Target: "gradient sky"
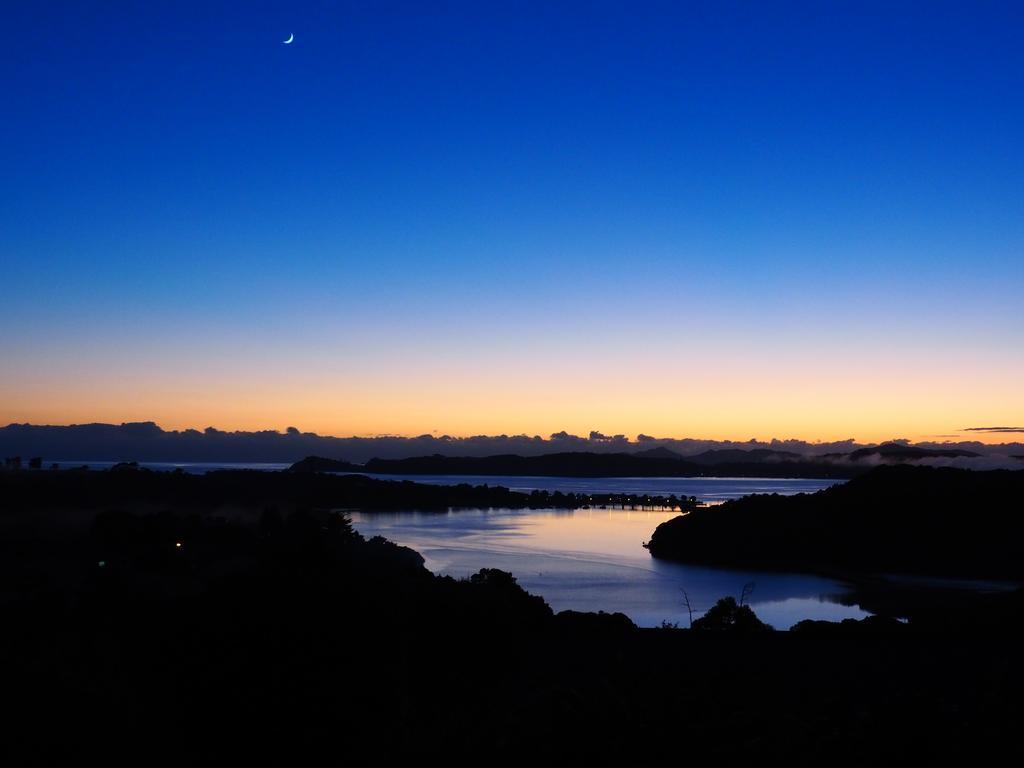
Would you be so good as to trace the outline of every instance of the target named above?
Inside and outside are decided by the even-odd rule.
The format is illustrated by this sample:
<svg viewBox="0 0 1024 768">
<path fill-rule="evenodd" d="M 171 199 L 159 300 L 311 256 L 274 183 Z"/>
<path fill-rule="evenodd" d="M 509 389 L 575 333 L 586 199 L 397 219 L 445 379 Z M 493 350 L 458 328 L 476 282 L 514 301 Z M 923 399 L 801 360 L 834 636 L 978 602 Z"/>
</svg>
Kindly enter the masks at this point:
<svg viewBox="0 0 1024 768">
<path fill-rule="evenodd" d="M 0 423 L 155 420 L 165 427 L 301 428 L 331 434 L 622 432 L 714 438 L 925 438 L 971 426 L 1024 424 L 1024 5 L 986 2 L 631 3 L 53 2 L 4 2 L 0 137 Z"/>
</svg>

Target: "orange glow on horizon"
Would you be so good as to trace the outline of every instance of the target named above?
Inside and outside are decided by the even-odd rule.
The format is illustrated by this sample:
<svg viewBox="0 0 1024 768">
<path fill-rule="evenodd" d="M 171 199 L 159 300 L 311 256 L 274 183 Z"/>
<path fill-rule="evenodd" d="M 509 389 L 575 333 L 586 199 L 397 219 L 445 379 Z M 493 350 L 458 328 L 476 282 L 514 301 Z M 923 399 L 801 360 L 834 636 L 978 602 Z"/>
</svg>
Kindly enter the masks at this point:
<svg viewBox="0 0 1024 768">
<path fill-rule="evenodd" d="M 868 403 L 838 416 L 827 417 L 828 404 L 819 403 L 800 411 L 778 409 L 767 413 L 749 405 L 742 409 L 708 409 L 703 413 L 661 411 L 655 403 L 620 410 L 553 407 L 559 413 L 522 413 L 528 406 L 510 407 L 497 414 L 434 406 L 424 415 L 411 408 L 388 407 L 384 402 L 349 411 L 330 401 L 304 399 L 300 406 L 281 406 L 276 398 L 263 402 L 245 400 L 251 411 L 234 403 L 205 404 L 186 410 L 153 402 L 77 404 L 73 407 L 55 408 L 45 404 L 15 410 L 8 407 L 0 408 L 0 426 L 12 423 L 56 425 L 153 421 L 167 431 L 213 427 L 225 431 L 284 431 L 288 426 L 323 436 L 346 437 L 414 437 L 425 434 L 463 438 L 482 435 L 522 435 L 546 437 L 560 431 L 586 438 L 593 429 L 609 436 L 621 434 L 634 441 L 639 433 L 663 439 L 686 439 L 743 442 L 754 440 L 765 443 L 774 439 L 826 443 L 851 439 L 860 443 L 876 443 L 896 439 L 935 442 L 973 441 L 988 444 L 1024 442 L 1024 434 L 967 431 L 948 428 L 951 421 L 959 426 L 998 423 L 1000 419 L 956 415 L 939 420 L 924 409 L 892 407 L 872 409 Z"/>
<path fill-rule="evenodd" d="M 249 351 L 210 350 L 200 358 L 171 355 L 79 361 L 72 354 L 17 371 L 17 379 L 0 377 L 0 423 L 56 424 L 152 421 L 169 430 L 214 427 L 227 431 L 295 428 L 328 436 L 548 435 L 562 430 L 585 437 L 592 429 L 608 434 L 737 441 L 783 439 L 828 442 L 851 439 L 866 443 L 897 439 L 999 443 L 1024 440 L 1024 434 L 964 432 L 965 427 L 1024 424 L 1024 363 L 970 346 L 942 353 L 920 347 L 894 350 L 762 350 L 749 346 L 704 348 L 709 357 L 679 354 L 663 362 L 644 349 L 621 353 L 613 365 L 596 365 L 589 352 L 560 355 L 541 349 L 531 359 L 526 351 L 462 351 L 447 357 L 425 350 L 390 349 L 385 357 L 356 357 L 292 348 L 291 357 L 268 364 Z"/>
</svg>

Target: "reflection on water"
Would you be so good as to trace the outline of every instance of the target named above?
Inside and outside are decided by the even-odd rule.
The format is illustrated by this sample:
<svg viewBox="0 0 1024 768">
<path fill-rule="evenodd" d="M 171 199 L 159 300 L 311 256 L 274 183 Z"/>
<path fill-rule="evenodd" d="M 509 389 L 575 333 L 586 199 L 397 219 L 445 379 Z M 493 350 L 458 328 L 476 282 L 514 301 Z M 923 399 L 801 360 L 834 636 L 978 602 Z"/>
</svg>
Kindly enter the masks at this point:
<svg viewBox="0 0 1024 768">
<path fill-rule="evenodd" d="M 674 516 L 671 512 L 594 509 L 573 511 L 547 510 L 472 509 L 438 513 L 353 513 L 353 523 L 364 536 L 380 535 L 421 552 L 432 571 L 461 578 L 487 566 L 511 572 L 529 592 L 543 596 L 554 610 L 623 612 L 641 626 L 656 626 L 667 620 L 687 627 L 688 618 L 680 590 L 686 589 L 697 616 L 724 595 L 739 596 L 745 584 L 753 582 L 756 588 L 748 601 L 761 619 L 782 630 L 805 618 L 835 620 L 868 615 L 860 609 L 837 604 L 829 599 L 846 591 L 839 583 L 815 576 L 725 570 L 660 561 L 650 557 L 642 546 L 659 523 Z"/>
<path fill-rule="evenodd" d="M 407 480 L 422 483 L 450 485 L 460 484 L 502 486 L 514 491 L 528 493 L 534 490 L 583 494 L 596 494 L 601 493 L 694 496 L 707 503 L 715 503 L 755 493 L 777 493 L 783 495 L 814 492 L 846 481 L 837 479 L 810 479 L 679 477 L 617 477 L 595 478 L 567 477 L 454 475 L 397 475 L 367 474 L 378 479 Z"/>
</svg>

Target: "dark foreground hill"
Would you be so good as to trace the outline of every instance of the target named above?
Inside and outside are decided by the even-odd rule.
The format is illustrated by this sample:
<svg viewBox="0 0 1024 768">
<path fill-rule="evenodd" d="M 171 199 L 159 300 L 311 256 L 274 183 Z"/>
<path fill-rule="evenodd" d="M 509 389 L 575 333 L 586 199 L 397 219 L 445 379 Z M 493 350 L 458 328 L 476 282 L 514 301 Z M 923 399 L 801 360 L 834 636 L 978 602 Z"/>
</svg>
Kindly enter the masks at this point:
<svg viewBox="0 0 1024 768">
<path fill-rule="evenodd" d="M 316 478 L 298 476 L 263 500 L 261 491 L 211 475 L 182 486 L 149 472 L 71 473 L 0 473 L 0 659 L 5 709 L 0 744 L 9 765 L 81 762 L 148 764 L 204 758 L 235 764 L 257 758 L 291 765 L 312 762 L 379 764 L 410 761 L 483 764 L 540 759 L 650 765 L 684 758 L 726 764 L 780 758 L 788 763 L 866 764 L 957 757 L 974 760 L 1003 747 L 1019 759 L 1021 600 L 1017 594 L 981 605 L 944 630 L 879 620 L 839 625 L 805 625 L 789 633 L 765 631 L 749 614 L 727 601 L 696 630 L 637 630 L 624 616 L 554 613 L 502 571 L 485 570 L 464 581 L 431 575 L 416 552 L 355 533 L 346 518 L 309 504 L 319 493 L 301 488 Z"/>
<path fill-rule="evenodd" d="M 1024 471 L 977 471 L 898 466 L 882 467 L 849 482 L 813 494 L 792 496 L 764 495 L 751 496 L 681 516 L 659 525 L 647 546 L 655 557 L 735 567 L 812 571 L 839 574 L 883 572 L 960 577 L 1024 579 Z"/>
</svg>

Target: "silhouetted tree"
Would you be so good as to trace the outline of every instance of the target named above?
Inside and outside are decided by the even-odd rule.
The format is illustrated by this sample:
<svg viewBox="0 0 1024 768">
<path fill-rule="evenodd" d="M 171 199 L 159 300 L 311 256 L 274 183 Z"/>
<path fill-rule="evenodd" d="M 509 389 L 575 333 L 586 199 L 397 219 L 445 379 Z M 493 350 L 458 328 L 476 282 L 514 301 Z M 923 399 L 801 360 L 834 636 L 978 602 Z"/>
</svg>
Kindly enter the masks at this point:
<svg viewBox="0 0 1024 768">
<path fill-rule="evenodd" d="M 687 592 L 685 588 L 681 588 L 683 595 L 683 602 L 688 611 L 689 623 L 690 628 L 694 627 L 693 626 L 693 609 Z"/>
<path fill-rule="evenodd" d="M 744 584 L 742 589 L 739 604 L 742 607 L 753 592 L 756 586 L 755 582 L 748 582 Z"/>
<path fill-rule="evenodd" d="M 772 627 L 760 621 L 749 606 L 738 605 L 734 597 L 729 596 L 721 599 L 699 619 L 695 620 L 692 624 L 693 630 L 724 630 L 742 632 L 755 632 L 772 631 Z"/>
</svg>

